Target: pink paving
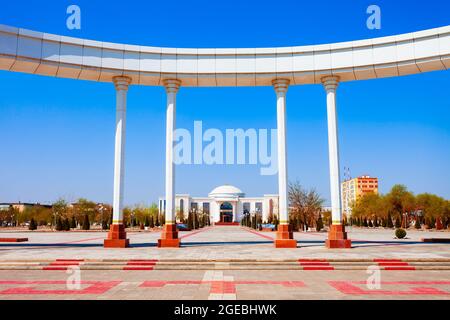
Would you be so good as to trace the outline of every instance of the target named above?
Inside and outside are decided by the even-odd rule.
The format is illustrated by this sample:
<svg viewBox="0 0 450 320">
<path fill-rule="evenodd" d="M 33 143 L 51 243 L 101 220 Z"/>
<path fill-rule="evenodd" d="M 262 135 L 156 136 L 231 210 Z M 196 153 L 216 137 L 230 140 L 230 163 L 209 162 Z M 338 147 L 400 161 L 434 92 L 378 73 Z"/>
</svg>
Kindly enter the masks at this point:
<svg viewBox="0 0 450 320">
<path fill-rule="evenodd" d="M 121 283 L 121 281 L 81 281 L 80 284 L 83 285 L 90 285 L 85 288 L 78 290 L 63 289 L 43 290 L 36 289 L 37 286 L 44 285 L 62 285 L 66 286 L 67 282 L 58 280 L 54 281 L 47 281 L 43 280 L 39 281 L 13 281 L 7 280 L 5 281 L 0 281 L 0 285 L 31 285 L 26 287 L 14 287 L 0 291 L 0 295 L 18 295 L 22 294 L 27 295 L 68 295 L 72 294 L 76 295 L 93 294 L 97 295 L 102 294 Z"/>
<path fill-rule="evenodd" d="M 193 284 L 197 285 L 204 284 L 210 284 L 210 294 L 217 294 L 236 293 L 236 285 L 279 285 L 287 287 L 305 287 L 304 282 L 300 281 L 257 281 L 259 280 L 251 281 L 220 281 L 198 280 L 183 280 L 181 281 L 146 281 L 141 284 L 140 287 L 163 287 L 167 285 L 189 285 Z"/>
<path fill-rule="evenodd" d="M 359 285 L 366 285 L 366 281 L 327 281 L 330 285 L 342 293 L 352 295 L 450 295 L 450 292 L 431 287 L 431 285 L 443 285 L 450 286 L 450 281 L 396 281 L 394 282 L 382 281 L 380 286 L 393 286 L 396 288 L 401 285 L 410 287 L 409 290 L 392 290 L 362 289 Z"/>
</svg>

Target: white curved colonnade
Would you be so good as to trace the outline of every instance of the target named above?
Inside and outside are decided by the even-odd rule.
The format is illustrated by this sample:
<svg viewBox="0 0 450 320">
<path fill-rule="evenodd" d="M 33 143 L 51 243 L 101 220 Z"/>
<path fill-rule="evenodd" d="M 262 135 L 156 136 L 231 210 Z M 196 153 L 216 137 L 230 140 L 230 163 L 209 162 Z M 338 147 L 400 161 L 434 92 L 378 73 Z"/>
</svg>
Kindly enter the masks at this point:
<svg viewBox="0 0 450 320">
<path fill-rule="evenodd" d="M 329 44 L 270 48 L 223 48 L 219 49 L 195 48 L 168 48 L 121 44 L 95 41 L 56 35 L 0 25 L 0 69 L 49 76 L 114 83 L 117 91 L 117 119 L 116 123 L 113 224 L 104 246 L 127 246 L 128 242 L 122 223 L 122 210 L 126 105 L 128 85 L 166 86 L 167 97 L 166 148 L 166 226 L 159 243 L 160 246 L 179 246 L 175 223 L 175 213 L 174 166 L 172 160 L 172 135 L 175 128 L 176 94 L 180 87 L 251 86 L 273 86 L 276 92 L 278 137 L 280 225 L 275 242 L 277 247 L 294 247 L 296 243 L 288 226 L 286 139 L 286 95 L 289 85 L 323 84 L 326 92 L 328 128 L 331 200 L 333 224 L 327 242 L 327 247 L 349 247 L 350 243 L 344 230 L 340 200 L 339 163 L 336 112 L 336 88 L 340 82 L 398 76 L 440 70 L 447 70 L 450 66 L 450 26 L 386 37 Z"/>
</svg>

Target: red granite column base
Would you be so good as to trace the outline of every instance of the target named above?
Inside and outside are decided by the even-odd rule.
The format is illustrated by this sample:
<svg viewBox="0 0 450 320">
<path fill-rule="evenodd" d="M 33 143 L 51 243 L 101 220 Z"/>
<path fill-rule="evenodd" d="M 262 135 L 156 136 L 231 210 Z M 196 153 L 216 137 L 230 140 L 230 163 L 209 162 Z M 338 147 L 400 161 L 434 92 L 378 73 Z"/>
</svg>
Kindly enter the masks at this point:
<svg viewBox="0 0 450 320">
<path fill-rule="evenodd" d="M 104 247 L 107 248 L 125 248 L 129 246 L 129 239 L 126 238 L 126 234 L 125 229 L 123 224 L 112 224 L 108 233 L 108 237 L 104 241 Z"/>
<path fill-rule="evenodd" d="M 296 248 L 297 246 L 297 241 L 293 238 L 293 234 L 291 226 L 288 224 L 279 224 L 278 227 L 275 237 L 274 243 L 276 248 Z"/>
<path fill-rule="evenodd" d="M 180 247 L 180 240 L 178 237 L 178 231 L 175 224 L 165 224 L 163 228 L 160 239 L 158 239 L 158 247 Z"/>
<path fill-rule="evenodd" d="M 351 248 L 351 240 L 347 238 L 347 234 L 345 231 L 345 226 L 341 224 L 337 225 L 331 225 L 328 235 L 328 238 L 325 243 L 326 247 L 330 249 L 339 248 Z"/>
</svg>

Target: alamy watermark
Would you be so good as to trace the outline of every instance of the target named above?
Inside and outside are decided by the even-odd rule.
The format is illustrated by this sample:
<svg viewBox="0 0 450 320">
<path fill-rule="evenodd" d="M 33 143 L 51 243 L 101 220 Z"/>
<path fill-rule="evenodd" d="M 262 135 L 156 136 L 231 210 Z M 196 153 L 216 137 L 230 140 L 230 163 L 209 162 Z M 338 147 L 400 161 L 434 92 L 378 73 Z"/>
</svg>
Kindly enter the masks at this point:
<svg viewBox="0 0 450 320">
<path fill-rule="evenodd" d="M 79 267 L 77 266 L 69 266 L 66 271 L 67 275 L 68 273 L 69 275 L 66 281 L 66 286 L 68 290 L 80 290 L 81 288 L 81 271 Z"/>
<path fill-rule="evenodd" d="M 202 121 L 194 121 L 193 135 L 189 130 L 182 128 L 176 129 L 174 133 L 174 164 L 182 164 L 231 165 L 235 164 L 242 165 L 246 164 L 253 165 L 260 165 L 260 175 L 273 175 L 278 173 L 277 142 L 277 129 L 226 129 L 225 134 L 217 128 L 209 128 L 203 132 L 203 125 Z"/>
<path fill-rule="evenodd" d="M 66 20 L 66 25 L 69 30 L 80 30 L 81 28 L 81 10 L 79 6 L 77 5 L 71 5 L 67 7 L 66 13 L 69 15 Z"/>
<path fill-rule="evenodd" d="M 367 28 L 371 30 L 377 29 L 377 30 L 381 29 L 381 10 L 379 6 L 377 5 L 371 5 L 367 8 L 366 13 L 371 15 L 367 18 L 366 24 Z"/>
<path fill-rule="evenodd" d="M 366 273 L 370 275 L 369 276 L 366 281 L 366 287 L 370 290 L 382 289 L 381 288 L 381 271 L 379 266 L 375 265 L 372 265 L 367 267 Z"/>
</svg>

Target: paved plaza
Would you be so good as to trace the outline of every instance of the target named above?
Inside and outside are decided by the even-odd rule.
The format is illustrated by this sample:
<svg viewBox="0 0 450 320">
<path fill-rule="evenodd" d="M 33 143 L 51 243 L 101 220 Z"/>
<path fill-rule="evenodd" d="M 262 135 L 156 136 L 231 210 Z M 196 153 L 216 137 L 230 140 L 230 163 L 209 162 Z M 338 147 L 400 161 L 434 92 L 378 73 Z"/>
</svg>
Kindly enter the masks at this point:
<svg viewBox="0 0 450 320">
<path fill-rule="evenodd" d="M 156 248 L 159 232 L 128 232 L 132 247 L 124 249 L 108 249 L 102 247 L 106 232 L 1 232 L 2 237 L 29 237 L 29 242 L 0 244 L 0 299 L 9 299 L 209 299 L 213 300 L 270 299 L 450 299 L 450 246 L 444 243 L 438 244 L 423 243 L 419 240 L 424 237 L 443 238 L 449 236 L 449 232 L 409 231 L 407 240 L 393 239 L 393 230 L 348 229 L 353 242 L 353 249 L 328 249 L 324 248 L 325 232 L 294 233 L 299 245 L 297 249 L 275 249 L 273 243 L 274 233 L 257 231 L 237 226 L 216 226 L 188 232 L 181 232 L 182 248 Z M 368 288 L 366 281 L 372 275 L 368 271 L 368 266 L 380 266 L 380 287 Z M 75 272 L 79 272 L 80 286 L 75 289 L 67 286 L 67 281 Z M 434 261 L 441 261 L 438 267 Z"/>
<path fill-rule="evenodd" d="M 67 288 L 68 274 L 64 271 L 23 271 L 19 273 L 8 271 L 0 271 L 0 299 L 117 299 L 184 300 L 199 299 L 203 300 L 270 299 L 325 299 L 329 300 L 342 299 L 450 299 L 450 271 L 386 271 L 382 272 L 380 288 L 368 289 L 366 282 L 369 275 L 364 271 L 220 271 L 215 270 L 201 271 L 152 271 L 82 271 L 80 289 Z"/>
<path fill-rule="evenodd" d="M 182 248 L 157 248 L 156 244 L 161 232 L 127 232 L 132 247 L 126 249 L 110 248 L 103 248 L 103 241 L 106 237 L 106 232 L 1 232 L 2 237 L 27 237 L 30 241 L 21 243 L 0 243 L 0 261 L 11 260 L 60 259 L 179 259 L 183 260 L 258 259 L 266 259 L 277 260 L 307 258 L 347 258 L 351 259 L 364 258 L 368 259 L 377 258 L 413 258 L 417 259 L 426 258 L 450 258 L 450 245 L 441 243 L 427 243 L 421 242 L 421 238 L 450 238 L 450 232 L 422 231 L 408 230 L 407 239 L 394 239 L 394 231 L 389 229 L 374 229 L 348 228 L 349 236 L 352 240 L 353 249 L 328 249 L 323 245 L 327 236 L 327 232 L 295 232 L 294 237 L 298 242 L 298 247 L 294 249 L 275 249 L 273 244 L 274 232 L 260 232 L 238 226 L 215 226 L 187 232 L 180 232 Z"/>
</svg>

